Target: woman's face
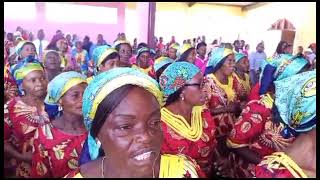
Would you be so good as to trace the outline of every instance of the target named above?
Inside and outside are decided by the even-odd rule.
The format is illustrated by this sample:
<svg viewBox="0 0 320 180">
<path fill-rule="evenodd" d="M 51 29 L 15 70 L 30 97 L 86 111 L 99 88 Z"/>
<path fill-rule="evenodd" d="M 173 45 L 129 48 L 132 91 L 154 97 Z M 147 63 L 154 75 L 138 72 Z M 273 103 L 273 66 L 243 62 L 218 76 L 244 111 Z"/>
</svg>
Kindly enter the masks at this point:
<svg viewBox="0 0 320 180">
<path fill-rule="evenodd" d="M 158 102 L 152 94 L 142 88 L 134 87 L 128 94 L 108 117 L 105 121 L 102 128 L 103 130 L 97 134 L 106 155 L 116 168 L 122 168 L 134 173 L 138 176 L 142 177 L 143 175 L 152 173 L 152 168 L 155 161 L 160 153 L 160 149 L 163 138 L 160 121 L 160 107 Z"/>
<path fill-rule="evenodd" d="M 202 92 L 203 82 L 203 76 L 200 72 L 195 76 L 192 79 L 186 83 L 182 92 L 182 96 L 185 98 L 184 101 L 189 104 L 193 106 L 199 106 L 204 104 L 205 102 L 205 95 L 203 91 Z"/>
<path fill-rule="evenodd" d="M 30 44 L 25 44 L 27 45 L 24 45 L 20 53 L 21 58 L 24 58 L 31 55 L 34 56 L 36 55 L 36 50 L 34 45 Z"/>
<path fill-rule="evenodd" d="M 116 57 L 112 59 L 108 59 L 105 63 L 100 65 L 99 68 L 99 72 L 103 72 L 107 71 L 116 67 L 119 67 L 119 57 Z"/>
<path fill-rule="evenodd" d="M 64 39 L 60 40 L 56 43 L 59 44 L 60 42 L 60 48 L 58 45 L 59 50 L 62 52 L 67 52 L 68 48 L 68 45 L 66 40 Z"/>
<path fill-rule="evenodd" d="M 121 44 L 120 46 L 119 53 L 120 57 L 120 61 L 124 63 L 128 63 L 128 64 L 130 63 L 129 60 L 130 59 L 132 55 L 132 51 L 131 47 L 127 44 Z"/>
<path fill-rule="evenodd" d="M 59 101 L 60 105 L 62 106 L 63 110 L 64 113 L 73 114 L 73 115 L 82 116 L 82 98 L 84 91 L 87 86 L 87 83 L 81 83 L 77 85 L 76 85 L 71 88 L 63 95 Z"/>
<path fill-rule="evenodd" d="M 144 68 L 144 69 L 149 67 L 149 65 L 150 53 L 148 52 L 144 52 L 139 56 L 138 63 L 139 67 Z"/>
<path fill-rule="evenodd" d="M 44 66 L 45 64 L 46 69 L 55 70 L 59 70 L 60 68 L 61 63 L 61 59 L 59 55 L 59 54 L 53 52 L 49 52 L 46 56 L 45 58 L 46 58 L 45 62 Z"/>
<path fill-rule="evenodd" d="M 170 58 L 174 60 L 178 57 L 176 56 L 177 50 L 173 48 L 170 48 L 168 52 L 169 59 Z"/>
<path fill-rule="evenodd" d="M 224 75 L 228 76 L 232 74 L 234 72 L 235 62 L 234 55 L 232 54 L 228 56 L 227 57 L 224 63 L 221 68 L 220 68 Z"/>
<path fill-rule="evenodd" d="M 193 64 L 195 63 L 196 57 L 196 53 L 195 49 L 192 49 L 188 55 L 186 60 L 188 61 L 186 62 L 189 62 Z"/>
<path fill-rule="evenodd" d="M 198 53 L 199 55 L 204 56 L 206 55 L 206 46 L 201 46 L 200 48 L 199 46 Z"/>
<path fill-rule="evenodd" d="M 236 68 L 242 72 L 243 72 L 247 73 L 249 70 L 249 61 L 247 57 L 245 57 L 241 59 L 237 62 L 239 63 L 236 63 Z"/>
<path fill-rule="evenodd" d="M 35 97 L 42 98 L 46 96 L 47 85 L 48 83 L 45 77 L 44 72 L 40 70 L 36 70 L 31 72 L 25 76 L 22 83 L 22 87 L 25 92 L 26 95 L 30 95 Z"/>
</svg>

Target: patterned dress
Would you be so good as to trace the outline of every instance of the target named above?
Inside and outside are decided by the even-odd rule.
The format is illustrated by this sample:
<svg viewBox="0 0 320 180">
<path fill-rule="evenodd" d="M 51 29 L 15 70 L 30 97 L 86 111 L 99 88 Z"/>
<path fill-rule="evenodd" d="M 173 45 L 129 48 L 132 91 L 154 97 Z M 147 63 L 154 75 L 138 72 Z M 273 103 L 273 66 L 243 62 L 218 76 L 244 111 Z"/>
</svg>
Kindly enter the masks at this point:
<svg viewBox="0 0 320 180">
<path fill-rule="evenodd" d="M 203 171 L 208 175 L 211 167 L 212 153 L 216 145 L 215 132 L 216 127 L 214 122 L 209 111 L 205 109 L 202 113 L 203 121 L 203 133 L 201 137 L 198 141 L 194 142 L 187 139 L 182 136 L 169 127 L 163 120 L 162 123 L 162 128 L 164 139 L 161 148 L 161 154 L 183 154 L 188 156 L 195 160 L 200 166 Z"/>
<path fill-rule="evenodd" d="M 276 151 L 280 151 L 287 147 L 294 139 L 292 138 L 286 139 L 281 136 L 280 132 L 284 129 L 284 125 L 280 123 L 278 124 L 273 123 L 271 119 L 272 115 L 271 109 L 267 107 L 265 102 L 263 96 L 258 100 L 249 101 L 246 107 L 242 112 L 240 116 L 235 124 L 230 136 L 227 141 L 228 146 L 232 148 L 247 147 L 257 153 L 262 157 L 270 154 Z M 243 168 L 247 168 L 250 174 L 242 174 L 241 177 L 252 177 L 254 174 L 254 170 L 255 164 L 249 163 L 240 158 L 236 161 L 243 163 Z"/>
<path fill-rule="evenodd" d="M 63 177 L 70 172 L 78 167 L 78 162 L 79 156 L 81 152 L 83 144 L 88 134 L 87 132 L 80 135 L 75 135 L 66 133 L 56 128 L 50 123 L 38 128 L 35 135 L 34 146 L 34 151 L 32 159 L 32 164 L 31 177 L 35 177 L 37 178 L 42 177 L 59 178 Z"/>
<path fill-rule="evenodd" d="M 4 106 L 4 142 L 10 143 L 12 145 L 16 148 L 18 152 L 23 153 L 27 152 L 32 150 L 35 132 L 38 127 L 47 123 L 49 123 L 49 118 L 47 114 L 44 110 L 38 110 L 36 107 L 30 106 L 21 101 L 20 97 L 17 97 L 7 102 Z M 22 161 L 12 158 L 5 157 L 5 172 L 10 174 L 10 171 L 15 173 L 15 176 L 22 177 L 29 177 L 31 169 L 31 164 L 27 162 Z"/>
<path fill-rule="evenodd" d="M 235 157 L 234 153 L 229 151 L 228 149 L 224 148 L 222 144 L 224 144 L 232 129 L 233 129 L 234 123 L 236 119 L 235 115 L 232 113 L 223 113 L 212 116 L 213 120 L 217 126 L 215 136 L 216 136 L 218 145 L 214 150 L 214 161 L 224 164 L 228 164 L 228 163 L 234 161 Z M 204 90 L 206 93 L 207 98 L 206 107 L 209 109 L 213 109 L 226 107 L 231 101 L 228 99 L 227 95 L 223 89 L 218 86 L 216 82 L 212 77 L 207 75 L 204 80 Z M 228 177 L 235 177 L 235 172 L 239 170 L 236 166 L 234 163 L 231 167 L 230 163 L 229 166 L 228 173 L 227 171 Z M 238 81 L 232 76 L 233 85 L 232 83 L 232 89 L 235 93 L 238 88 Z M 233 102 L 238 100 L 237 93 L 235 95 Z"/>
<path fill-rule="evenodd" d="M 18 96 L 18 88 L 15 82 L 10 73 L 10 66 L 7 62 L 4 68 L 4 83 L 5 99 L 4 103 L 9 100 L 13 98 Z"/>
<path fill-rule="evenodd" d="M 246 72 L 245 75 L 245 80 L 241 79 L 236 73 L 233 73 L 233 76 L 237 79 L 239 86 L 238 85 L 239 90 L 238 88 L 237 92 L 240 96 L 241 95 L 243 94 L 247 96 L 249 95 L 251 89 L 250 86 L 249 76 Z"/>
</svg>

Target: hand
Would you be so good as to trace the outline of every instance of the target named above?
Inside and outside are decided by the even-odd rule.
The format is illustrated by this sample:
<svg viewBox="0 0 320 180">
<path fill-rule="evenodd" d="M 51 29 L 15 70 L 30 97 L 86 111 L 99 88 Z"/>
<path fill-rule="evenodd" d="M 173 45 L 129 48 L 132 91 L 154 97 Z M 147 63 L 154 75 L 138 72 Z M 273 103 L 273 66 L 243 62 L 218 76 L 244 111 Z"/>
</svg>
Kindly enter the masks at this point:
<svg viewBox="0 0 320 180">
<path fill-rule="evenodd" d="M 226 177 L 228 177 L 229 171 L 230 173 L 231 166 L 229 165 L 230 163 L 229 164 L 226 158 L 226 161 L 223 161 L 219 160 L 215 162 L 214 161 L 213 168 L 213 169 L 217 176 Z"/>
</svg>

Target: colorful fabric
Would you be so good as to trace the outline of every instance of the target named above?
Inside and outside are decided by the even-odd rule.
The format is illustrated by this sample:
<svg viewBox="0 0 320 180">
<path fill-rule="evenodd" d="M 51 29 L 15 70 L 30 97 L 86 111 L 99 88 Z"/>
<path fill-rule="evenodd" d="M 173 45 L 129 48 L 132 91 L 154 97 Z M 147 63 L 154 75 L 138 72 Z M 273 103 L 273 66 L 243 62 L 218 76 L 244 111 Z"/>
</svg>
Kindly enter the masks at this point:
<svg viewBox="0 0 320 180">
<path fill-rule="evenodd" d="M 103 99 L 110 93 L 118 88 L 122 87 L 122 86 L 130 84 L 139 86 L 145 89 L 154 95 L 157 99 L 160 105 L 164 104 L 163 103 L 163 99 L 161 91 L 159 89 L 159 85 L 155 80 L 141 72 L 132 68 L 115 68 L 105 72 L 98 75 L 90 82 L 83 95 L 83 111 L 84 121 L 87 129 L 90 130 L 92 122 L 96 114 L 98 106 Z M 90 155 L 92 160 L 97 158 L 98 154 L 99 147 L 89 132 L 88 140 L 89 148 Z"/>
<path fill-rule="evenodd" d="M 257 178 L 308 178 L 307 176 L 299 166 L 288 156 L 285 153 L 281 152 L 276 152 L 271 155 L 264 157 L 262 161 L 256 166 L 255 173 Z"/>
<path fill-rule="evenodd" d="M 7 62 L 4 68 L 4 85 L 5 99 L 4 103 L 6 103 L 6 101 L 11 99 L 19 95 L 18 88 L 15 81 L 11 75 L 10 70 L 10 64 L 8 63 Z"/>
<path fill-rule="evenodd" d="M 76 52 L 73 57 L 75 59 L 77 66 L 80 66 L 81 72 L 82 74 L 87 75 L 88 71 L 89 61 L 90 60 L 89 57 L 88 52 L 84 49 L 80 52 L 76 51 Z"/>
<path fill-rule="evenodd" d="M 233 54 L 233 51 L 227 48 L 217 48 L 211 52 L 211 55 L 208 61 L 205 72 L 205 75 L 212 73 L 213 73 L 217 70 L 222 66 L 223 62 L 222 60 L 224 60 L 228 55 Z"/>
<path fill-rule="evenodd" d="M 117 52 L 114 48 L 110 48 L 110 46 L 106 45 L 102 45 L 104 46 L 99 46 L 94 49 L 92 58 L 94 62 L 94 66 L 97 67 L 103 62 L 103 60 L 111 54 Z"/>
<path fill-rule="evenodd" d="M 45 108 L 51 118 L 53 118 L 57 116 L 57 115 L 61 115 L 61 112 L 59 112 L 59 104 L 58 102 L 63 95 L 72 87 L 81 83 L 86 83 L 86 77 L 83 75 L 77 72 L 71 71 L 67 72 L 64 72 L 58 75 L 49 82 L 46 97 L 44 101 L 45 105 Z"/>
<path fill-rule="evenodd" d="M 177 155 L 167 154 L 162 154 L 161 157 L 159 174 L 159 178 L 205 178 L 206 176 L 202 171 L 198 164 L 192 159 L 190 157 L 182 155 L 182 154 Z M 69 178 L 84 178 L 82 174 L 81 176 L 80 169 L 78 168 L 67 175 L 64 177 Z"/>
<path fill-rule="evenodd" d="M 246 57 L 248 56 L 242 53 L 235 53 L 235 61 L 236 63 L 240 61 L 242 58 Z"/>
<path fill-rule="evenodd" d="M 38 60 L 31 56 L 28 56 L 13 66 L 11 68 L 11 73 L 18 87 L 19 92 L 20 96 L 23 92 L 22 88 L 22 84 L 24 77 L 28 75 L 30 72 L 37 71 L 37 70 L 44 71 L 44 70 L 41 64 Z"/>
<path fill-rule="evenodd" d="M 30 41 L 21 41 L 16 45 L 15 50 L 17 55 L 20 56 L 20 54 L 24 45 L 27 43 L 31 43 L 34 44 Z"/>
<path fill-rule="evenodd" d="M 180 46 L 176 43 L 174 43 L 170 45 L 169 48 L 173 48 L 174 49 L 179 50 Z"/>
<path fill-rule="evenodd" d="M 156 72 L 161 68 L 166 65 L 174 62 L 175 61 L 167 57 L 161 56 L 163 57 L 160 57 L 155 60 L 154 67 L 155 72 Z"/>
<path fill-rule="evenodd" d="M 154 66 L 149 66 L 148 68 L 144 69 L 136 65 L 132 65 L 132 68 L 140 71 L 147 75 L 151 76 L 149 77 L 155 78 L 155 73 L 153 67 Z"/>
<path fill-rule="evenodd" d="M 30 151 L 32 151 L 33 142 L 34 138 L 34 134 L 37 128 L 45 124 L 50 122 L 49 118 L 47 114 L 44 109 L 39 109 L 36 107 L 27 105 L 18 97 L 17 97 L 7 102 L 4 106 L 4 142 L 11 144 L 18 152 L 23 153 Z M 17 177 L 30 177 L 31 164 L 19 160 L 15 158 L 5 158 L 4 162 L 5 166 L 5 172 L 13 171 Z"/>
<path fill-rule="evenodd" d="M 138 48 L 136 59 L 138 60 L 140 55 L 145 52 L 149 52 L 150 53 L 151 52 L 149 48 L 143 47 L 139 49 Z"/>
<path fill-rule="evenodd" d="M 174 154 L 182 154 L 190 157 L 196 161 L 200 166 L 203 171 L 209 176 L 211 168 L 211 161 L 213 150 L 216 144 L 215 133 L 215 129 L 216 127 L 210 113 L 207 109 L 203 109 L 201 113 L 202 119 L 202 133 L 201 138 L 195 141 L 189 140 L 174 129 L 170 127 L 171 125 L 163 118 L 167 117 L 163 115 L 163 111 L 161 111 L 162 127 L 164 138 L 161 147 L 161 153 Z M 190 128 L 193 128 L 194 124 L 191 124 Z"/>
<path fill-rule="evenodd" d="M 236 155 L 232 151 L 227 151 L 221 144 L 225 143 L 226 139 L 230 134 L 230 133 L 233 128 L 236 118 L 234 113 L 227 112 L 219 114 L 213 115 L 212 114 L 212 118 L 216 126 L 215 131 L 215 136 L 217 140 L 217 145 L 214 151 L 213 155 L 213 159 L 215 159 L 215 162 L 224 164 L 228 167 L 227 170 L 228 177 L 245 177 L 250 175 L 248 168 L 243 166 L 244 164 L 235 160 Z M 231 102 L 226 94 L 226 92 L 217 85 L 216 81 L 209 76 L 205 76 L 204 81 L 203 91 L 205 92 L 207 98 L 204 107 L 211 110 L 220 108 L 224 108 Z M 237 80 L 231 76 L 233 81 L 231 89 L 235 92 L 238 88 L 239 85 Z M 239 101 L 236 92 L 235 94 L 234 101 Z M 231 167 L 229 166 L 230 162 L 233 162 Z"/>
<path fill-rule="evenodd" d="M 282 120 L 286 124 L 290 130 L 293 130 L 299 132 L 304 132 L 309 131 L 316 126 L 316 72 L 314 69 L 313 71 L 309 71 L 292 76 L 281 80 L 275 81 L 275 100 L 275 105 L 276 105 Z"/>
<path fill-rule="evenodd" d="M 179 49 L 179 54 L 181 55 L 187 51 L 192 48 L 195 48 L 190 44 L 182 44 L 184 45 L 180 48 L 182 49 Z"/>
<path fill-rule="evenodd" d="M 238 88 L 237 92 L 239 95 L 243 94 L 247 96 L 250 94 L 251 87 L 250 84 L 250 79 L 248 74 L 246 73 L 244 74 L 245 78 L 244 80 L 240 78 L 236 72 L 235 71 L 232 75 L 238 80 L 239 86 L 239 90 Z"/>
<path fill-rule="evenodd" d="M 194 65 L 190 63 L 186 62 L 174 62 L 165 69 L 161 75 L 159 79 L 159 83 L 162 91 L 165 97 L 169 96 L 177 91 L 185 85 L 187 81 L 191 80 L 196 74 L 200 72 L 200 69 Z"/>
<path fill-rule="evenodd" d="M 308 62 L 307 60 L 302 57 L 297 57 L 292 55 L 286 54 L 284 54 L 280 56 L 275 58 L 270 58 L 263 62 L 262 69 L 260 77 L 260 94 L 265 94 L 271 84 L 276 80 L 280 80 L 289 77 L 298 73 Z"/>
<path fill-rule="evenodd" d="M 208 58 L 205 58 L 204 60 L 198 57 L 196 57 L 195 65 L 201 70 L 202 74 L 204 74 L 208 60 Z"/>
<path fill-rule="evenodd" d="M 59 178 L 63 177 L 71 171 L 79 167 L 78 162 L 79 156 L 80 156 L 83 144 L 88 134 L 87 132 L 78 135 L 70 134 L 64 132 L 59 129 L 54 127 L 51 123 L 45 125 L 38 128 L 35 134 L 34 146 L 34 150 L 32 158 L 32 162 L 31 175 L 32 178 Z"/>
<path fill-rule="evenodd" d="M 129 44 L 130 46 L 130 42 L 126 40 L 119 40 L 115 42 L 112 47 L 115 48 L 119 45 L 122 44 Z"/>
</svg>

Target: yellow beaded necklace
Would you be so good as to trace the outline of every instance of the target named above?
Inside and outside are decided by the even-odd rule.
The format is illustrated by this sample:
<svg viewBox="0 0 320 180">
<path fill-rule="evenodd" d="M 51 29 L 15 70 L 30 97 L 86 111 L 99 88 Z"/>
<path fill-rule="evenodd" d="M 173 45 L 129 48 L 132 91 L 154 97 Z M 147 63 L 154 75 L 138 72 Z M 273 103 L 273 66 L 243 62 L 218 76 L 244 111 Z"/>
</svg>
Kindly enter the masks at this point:
<svg viewBox="0 0 320 180">
<path fill-rule="evenodd" d="M 189 124 L 185 119 L 185 118 L 180 115 L 178 115 L 174 114 L 164 107 L 161 110 L 162 121 L 164 122 L 172 129 L 177 133 L 183 137 L 189 140 L 194 142 L 198 140 L 199 140 L 202 135 L 203 130 L 202 121 L 202 106 L 194 106 L 192 110 L 192 112 L 191 127 Z"/>
<path fill-rule="evenodd" d="M 213 73 L 208 75 L 210 77 L 215 81 L 216 85 L 220 88 L 226 93 L 228 101 L 231 102 L 233 102 L 235 99 L 236 95 L 233 89 L 233 80 L 232 75 L 228 76 L 228 83 L 229 84 L 225 85 L 221 83 L 220 82 Z"/>
</svg>

